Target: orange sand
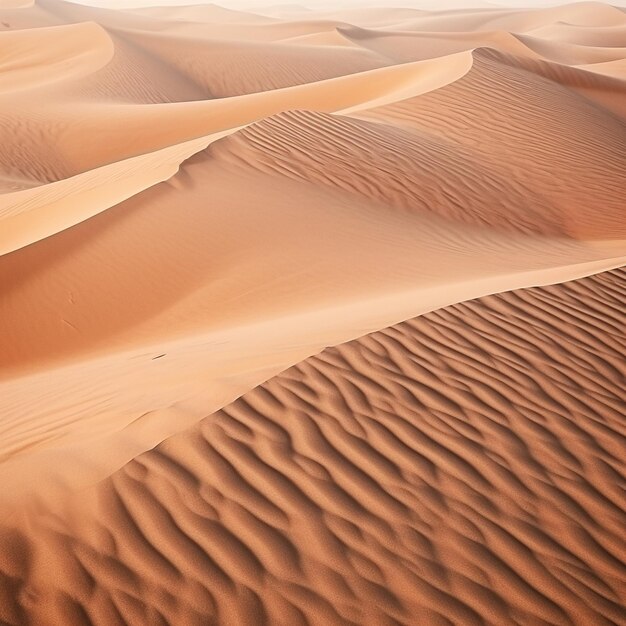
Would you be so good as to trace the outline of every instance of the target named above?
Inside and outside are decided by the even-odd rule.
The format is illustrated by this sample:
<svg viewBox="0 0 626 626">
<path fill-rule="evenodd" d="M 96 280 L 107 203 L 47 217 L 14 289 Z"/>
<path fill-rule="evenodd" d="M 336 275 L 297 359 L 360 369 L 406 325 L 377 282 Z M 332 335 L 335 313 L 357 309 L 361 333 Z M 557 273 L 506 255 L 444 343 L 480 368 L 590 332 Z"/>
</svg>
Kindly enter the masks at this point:
<svg viewBox="0 0 626 626">
<path fill-rule="evenodd" d="M 594 1 L 541 9 L 424 10 L 380 8 L 313 11 L 284 6 L 248 13 L 210 5 L 110 11 L 51 0 L 0 3 L 0 624 L 251 624 L 620 624 L 626 590 L 623 495 L 624 277 L 626 246 L 626 11 Z"/>
</svg>

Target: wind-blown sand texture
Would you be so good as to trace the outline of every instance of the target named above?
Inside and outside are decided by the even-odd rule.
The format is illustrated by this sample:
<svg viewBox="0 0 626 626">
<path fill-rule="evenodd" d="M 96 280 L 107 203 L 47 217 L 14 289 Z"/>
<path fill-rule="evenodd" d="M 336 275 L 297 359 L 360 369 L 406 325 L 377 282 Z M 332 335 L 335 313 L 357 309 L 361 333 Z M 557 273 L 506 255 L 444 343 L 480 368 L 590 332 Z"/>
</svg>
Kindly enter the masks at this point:
<svg viewBox="0 0 626 626">
<path fill-rule="evenodd" d="M 624 270 L 626 255 L 626 11 L 606 4 L 587 2 L 541 9 L 418 10 L 385 8 L 320 10 L 273 6 L 250 13 L 210 5 L 109 10 L 52 0 L 0 4 L 0 624 L 221 624 L 581 624 L 626 624 L 624 477 Z"/>
<path fill-rule="evenodd" d="M 54 512 L 33 510 L 19 528 L 2 535 L 1 581 L 6 603 L 2 619 L 12 624 L 31 619 L 67 624 L 101 623 L 374 624 L 460 623 L 465 624 L 619 624 L 626 587 L 625 497 L 620 487 L 626 477 L 623 411 L 626 271 L 617 270 L 557 286 L 514 291 L 447 307 L 325 351 L 283 372 L 216 413 L 138 457 L 98 485 L 75 494 Z"/>
</svg>

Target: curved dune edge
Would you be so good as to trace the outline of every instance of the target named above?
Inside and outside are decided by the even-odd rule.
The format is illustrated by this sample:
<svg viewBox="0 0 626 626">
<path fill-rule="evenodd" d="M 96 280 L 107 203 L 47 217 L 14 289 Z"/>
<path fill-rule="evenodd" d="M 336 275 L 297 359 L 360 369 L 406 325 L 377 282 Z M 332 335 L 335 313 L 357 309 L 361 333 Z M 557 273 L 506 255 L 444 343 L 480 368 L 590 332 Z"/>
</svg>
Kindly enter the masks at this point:
<svg viewBox="0 0 626 626">
<path fill-rule="evenodd" d="M 528 33 L 530 36 L 561 42 L 593 47 L 600 46 L 622 47 L 626 33 L 626 23 L 619 23 L 612 26 L 594 27 L 564 23 L 555 23 L 535 29 Z"/>
<path fill-rule="evenodd" d="M 200 137 L 235 128 L 290 109 L 312 109 L 326 112 L 351 113 L 413 97 L 444 86 L 459 79 L 468 72 L 472 65 L 471 51 L 437 59 L 387 67 L 296 86 L 245 95 L 205 101 L 137 105 L 82 102 L 71 108 L 63 101 L 52 101 L 47 111 L 59 129 L 52 136 L 57 152 L 77 171 L 82 171 Z M 106 137 L 106 141 L 93 141 L 85 144 L 85 137 Z"/>
<path fill-rule="evenodd" d="M 434 67 L 427 62 L 419 62 L 405 66 L 400 66 L 372 71 L 385 73 L 378 76 L 376 91 L 368 94 L 369 98 L 355 105 L 338 109 L 339 114 L 352 114 L 404 100 L 433 91 L 462 78 L 471 68 L 472 52 L 455 54 L 445 59 L 436 59 L 435 64 L 444 61 L 448 74 L 435 72 Z M 290 105 L 295 105 L 299 103 L 318 104 L 318 108 L 335 110 L 346 102 L 339 98 L 334 107 L 319 107 L 319 98 L 327 92 L 323 83 L 329 82 L 323 80 L 319 83 L 281 90 L 285 94 L 278 94 L 277 100 L 273 102 L 275 93 L 265 93 L 206 103 L 191 103 L 194 108 L 208 107 L 213 112 L 212 119 L 211 125 L 213 130 L 229 127 L 231 131 L 237 130 L 232 124 L 246 124 L 258 118 L 260 110 L 269 114 L 275 111 L 284 109 Z M 28 235 L 28 228 L 24 228 L 26 215 L 7 224 L 2 237 L 4 241 L 0 253 L 5 253 L 34 241 L 47 234 L 51 234 L 75 222 L 74 212 L 71 206 L 63 208 L 61 204 L 50 207 L 51 215 L 45 218 L 54 224 L 60 212 L 67 211 L 68 219 L 60 220 L 66 225 L 58 227 L 50 226 L 43 220 L 37 235 Z M 12 213 L 19 212 L 26 202 L 31 205 L 33 198 L 38 197 L 43 204 L 48 196 L 48 189 L 42 188 L 6 194 L 0 197 L 0 212 L 5 211 Z M 176 135 L 180 135 L 180 128 L 201 124 L 206 128 L 206 118 L 197 111 L 190 112 L 192 121 L 188 120 L 188 114 L 184 114 L 185 124 L 174 124 L 174 119 L 183 117 L 183 111 L 177 112 L 175 108 L 169 111 L 174 114 L 171 128 Z M 151 176 L 151 184 L 142 179 L 132 184 L 135 190 L 118 195 L 122 199 L 163 179 L 158 176 Z M 556 80 L 565 80 L 576 88 L 581 81 L 574 78 L 567 79 L 568 75 L 574 76 L 576 70 L 563 68 L 566 74 L 553 75 L 556 70 L 552 70 L 550 77 Z M 360 81 L 368 77 L 360 75 L 330 79 L 330 81 L 349 82 L 353 85 L 360 85 Z M 143 126 L 146 128 L 158 123 L 160 130 L 159 136 L 170 132 L 161 126 L 166 119 L 153 120 L 151 116 L 146 116 L 149 120 L 148 124 L 144 121 Z M 116 123 L 117 130 L 132 128 L 134 133 L 139 120 L 127 120 L 123 123 Z M 297 94 L 303 92 L 307 95 L 314 94 L 318 86 L 321 92 L 312 100 L 308 98 L 302 99 Z M 105 203 L 97 202 L 95 210 L 90 214 L 94 214 L 106 207 Z M 142 140 L 126 141 L 126 145 L 141 145 Z M 602 85 L 589 79 L 591 88 L 595 88 Z M 111 170 L 102 170 L 101 175 L 105 175 L 120 166 L 113 166 Z M 266 111 L 259 100 L 266 100 L 268 107 Z M 247 106 L 245 98 L 253 98 L 254 102 Z M 115 142 L 107 143 L 108 146 L 113 146 L 112 150 L 117 150 Z M 178 141 L 180 136 L 168 137 L 172 141 Z M 95 178 L 97 172 L 93 171 L 87 178 Z M 180 158 L 179 162 L 191 155 L 191 152 Z M 185 135 L 196 134 L 183 129 Z M 81 183 L 92 184 L 85 179 L 81 179 Z M 178 148 L 172 147 L 172 153 L 178 152 Z M 609 90 L 615 86 L 610 84 L 605 87 Z M 226 113 L 226 117 L 220 117 L 219 112 Z M 149 141 L 153 140 L 153 133 L 151 133 Z M 160 113 L 164 105 L 159 105 Z M 70 184 L 78 183 L 77 179 Z M 169 105 L 175 107 L 184 105 Z M 118 197 L 116 192 L 112 197 Z M 17 243 L 11 243 L 14 238 Z M 160 144 L 166 143 L 161 139 Z M 380 80 L 384 76 L 387 80 Z M 112 154 L 107 158 L 114 158 Z M 545 68 L 551 67 L 543 64 Z"/>
<path fill-rule="evenodd" d="M 301 46 L 289 44 L 285 39 L 278 42 L 257 41 L 238 38 L 231 40 L 211 36 L 210 30 L 204 37 L 186 37 L 161 31 L 155 32 L 129 30 L 120 32 L 123 38 L 198 86 L 205 93 L 203 97 L 222 98 L 274 90 L 362 72 L 391 65 L 386 58 L 359 47 L 344 47 L 340 50 L 318 45 Z"/>
<path fill-rule="evenodd" d="M 617 270 L 557 286 L 514 291 L 454 305 L 323 352 L 287 370 L 191 428 L 137 458 L 103 482 L 50 508 L 18 516 L 0 534 L 0 618 L 11 626 L 43 618 L 72 626 L 113 616 L 120 622 L 207 624 L 399 624 L 408 626 L 446 621 L 471 625 L 619 623 L 624 600 L 625 510 L 618 484 L 626 475 L 621 438 L 623 371 L 625 270 Z"/>
<path fill-rule="evenodd" d="M 529 207 L 549 215 L 557 206 L 566 231 L 576 237 L 603 239 L 613 233 L 624 238 L 623 201 L 624 143 L 625 129 L 624 120 L 578 91 L 599 87 L 594 94 L 599 99 L 603 86 L 613 85 L 612 103 L 623 108 L 625 99 L 618 96 L 624 88 L 623 83 L 575 69 L 544 62 L 533 62 L 482 48 L 475 52 L 472 72 L 444 89 L 433 91 L 416 98 L 361 113 L 358 117 L 406 128 L 455 141 L 489 162 L 491 170 L 501 172 L 508 185 L 524 189 Z M 475 187 L 486 180 L 482 171 Z M 508 202 L 513 194 L 504 194 L 502 203 Z M 602 207 L 601 211 L 589 211 L 591 206 Z M 466 207 L 466 192 L 460 204 Z M 589 222 L 597 220 L 598 230 Z M 602 222 L 608 216 L 612 225 Z"/>
<path fill-rule="evenodd" d="M 135 349 L 98 358 L 77 360 L 64 366 L 0 382 L 2 402 L 0 481 L 4 486 L 0 499 L 0 521 L 10 518 L 22 503 L 50 502 L 99 481 L 141 453 L 196 422 L 208 411 L 218 410 L 248 390 L 329 345 L 337 345 L 405 319 L 480 296 L 543 284 L 554 284 L 583 277 L 625 264 L 626 256 L 608 258 L 610 251 L 619 252 L 613 243 L 604 248 L 597 243 L 599 260 L 509 274 L 497 273 L 489 277 L 416 288 L 322 308 L 318 306 L 295 313 L 206 332 L 167 343 L 146 344 Z M 44 403 L 32 401 L 38 395 Z"/>
<path fill-rule="evenodd" d="M 537 56 L 545 60 L 570 65 L 580 65 L 601 63 L 623 59 L 626 55 L 626 47 L 619 48 L 615 47 L 587 46 L 562 42 L 556 42 L 546 39 L 520 34 L 514 36 L 526 46 L 535 52 Z"/>
<path fill-rule="evenodd" d="M 291 37 L 279 40 L 281 42 L 306 46 L 310 46 L 349 47 L 360 47 L 359 45 L 351 41 L 340 33 L 340 28 L 334 27 L 329 30 L 324 30 L 319 32 Z"/>
<path fill-rule="evenodd" d="M 511 33 L 504 31 L 439 32 L 433 31 L 397 31 L 348 27 L 338 27 L 337 31 L 344 37 L 355 44 L 393 59 L 397 62 L 415 61 L 436 58 L 446 55 L 475 50 L 477 48 L 490 47 L 516 55 L 538 57 L 540 56 Z"/>
<path fill-rule="evenodd" d="M 380 73 L 376 80 L 377 84 L 388 86 L 382 93 L 374 94 L 365 101 L 352 105 L 344 106 L 338 109 L 337 113 L 348 114 L 382 106 L 421 95 L 441 88 L 460 79 L 470 71 L 473 63 L 472 51 L 464 51 L 439 58 L 437 66 L 429 64 L 427 60 L 371 71 Z"/>
<path fill-rule="evenodd" d="M 166 105 L 122 107 L 129 116 L 125 120 L 112 115 L 88 115 L 91 111 L 86 108 L 84 117 L 91 118 L 96 125 L 91 131 L 85 127 L 89 122 L 81 120 L 74 125 L 73 134 L 83 137 L 96 129 L 103 134 L 103 125 L 112 124 L 106 133 L 109 139 L 106 143 L 94 142 L 93 146 L 98 153 L 91 163 L 95 167 L 73 177 L 38 187 L 0 195 L 0 255 L 13 251 L 78 223 L 173 175 L 183 161 L 219 139 L 264 116 L 303 105 L 344 114 L 354 113 L 416 96 L 441 87 L 460 78 L 471 68 L 472 55 L 461 53 L 432 63 L 427 61 L 376 70 L 348 76 L 286 89 L 212 101 Z M 89 162 L 88 146 L 81 150 L 81 162 Z M 115 157 L 120 159 L 99 167 L 99 162 L 111 160 Z M 436 68 L 445 68 L 447 72 L 437 72 Z M 205 130 L 211 134 L 195 136 Z"/>
<path fill-rule="evenodd" d="M 114 44 L 106 31 L 99 25 L 93 22 L 14 31 L 0 32 L 0 95 L 44 87 L 56 83 L 69 80 L 78 80 L 101 69 L 114 57 Z"/>
<path fill-rule="evenodd" d="M 115 162 L 56 182 L 26 190 L 0 195 L 0 255 L 9 253 L 73 226 L 109 208 L 174 175 L 183 161 L 231 132 L 235 132 L 237 128 L 178 144 L 153 152 Z"/>
<path fill-rule="evenodd" d="M 619 60 L 577 66 L 581 69 L 624 81 L 626 81 L 626 59 Z"/>
<path fill-rule="evenodd" d="M 439 137 L 418 127 L 413 130 L 379 121 L 375 123 L 354 117 L 339 116 L 307 111 L 290 111 L 250 124 L 211 148 L 210 153 L 221 162 L 236 165 L 245 170 L 259 171 L 278 180 L 286 178 L 362 198 L 367 201 L 377 200 L 390 210 L 422 214 L 433 214 L 454 222 L 517 232 L 590 240 L 626 237 L 618 190 L 623 179 L 617 158 L 615 174 L 607 168 L 603 188 L 595 189 L 592 206 L 589 198 L 577 205 L 572 202 L 571 195 L 584 193 L 563 169 L 554 169 L 547 185 L 536 176 L 529 185 L 523 175 L 490 154 L 457 143 L 453 132 Z M 568 191 L 561 200 L 552 194 L 550 203 L 546 200 L 562 180 Z M 608 143 L 599 150 L 598 163 L 611 153 Z M 561 138 L 557 135 L 551 143 L 552 149 L 558 149 Z M 503 145 L 510 129 L 503 127 Z M 450 111 L 445 118 L 446 124 L 455 114 Z M 426 121 L 425 116 L 417 116 L 418 123 Z M 581 150 L 590 145 L 580 141 Z"/>
<path fill-rule="evenodd" d="M 592 102 L 616 114 L 623 119 L 626 119 L 626 86 L 623 81 L 610 75 L 590 71 L 585 67 L 573 65 L 572 66 L 549 60 L 517 57 L 486 48 L 480 54 L 498 59 L 503 63 L 526 70 L 538 76 L 544 77 L 553 82 L 564 86 L 582 95 Z"/>
<path fill-rule="evenodd" d="M 81 162 L 100 164 L 112 159 L 158 149 L 168 144 L 181 142 L 199 136 L 235 128 L 290 109 L 309 109 L 345 114 L 361 111 L 417 96 L 442 87 L 461 78 L 472 68 L 472 52 L 464 52 L 437 59 L 398 65 L 276 90 L 209 101 L 184 103 L 135 106 L 117 106 L 113 111 L 95 106 L 85 107 L 82 118 L 72 131 L 81 135 L 97 131 L 110 137 L 111 148 L 99 146 L 93 155 L 86 151 L 81 152 Z M 155 127 L 159 128 L 159 134 L 152 132 Z"/>
</svg>

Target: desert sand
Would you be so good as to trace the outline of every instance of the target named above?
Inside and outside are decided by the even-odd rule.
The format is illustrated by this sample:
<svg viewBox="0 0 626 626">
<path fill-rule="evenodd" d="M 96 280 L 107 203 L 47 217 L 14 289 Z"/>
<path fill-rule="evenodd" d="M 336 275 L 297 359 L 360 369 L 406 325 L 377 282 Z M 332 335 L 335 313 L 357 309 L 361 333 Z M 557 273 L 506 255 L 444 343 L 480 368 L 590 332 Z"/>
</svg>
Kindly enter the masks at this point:
<svg viewBox="0 0 626 626">
<path fill-rule="evenodd" d="M 626 624 L 625 375 L 626 219 L 626 10 L 596 1 L 529 9 L 486 6 L 453 9 L 261 6 L 249 11 L 211 5 L 100 9 L 56 0 L 0 3 L 0 625 L 223 625 Z"/>
</svg>

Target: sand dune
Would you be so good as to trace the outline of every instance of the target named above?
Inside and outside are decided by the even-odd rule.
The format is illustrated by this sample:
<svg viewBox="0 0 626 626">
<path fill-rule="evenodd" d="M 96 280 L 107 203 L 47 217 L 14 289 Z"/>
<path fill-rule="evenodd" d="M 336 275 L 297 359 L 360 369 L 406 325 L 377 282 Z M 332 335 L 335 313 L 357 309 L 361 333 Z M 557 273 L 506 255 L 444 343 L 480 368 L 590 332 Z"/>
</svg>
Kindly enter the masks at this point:
<svg viewBox="0 0 626 626">
<path fill-rule="evenodd" d="M 340 21 L 332 19 L 312 19 L 287 21 L 283 20 L 259 20 L 247 13 L 230 11 L 215 5 L 199 7 L 190 6 L 177 8 L 175 15 L 159 17 L 159 11 L 150 10 L 128 11 L 111 10 L 99 7 L 83 6 L 61 0 L 37 0 L 40 4 L 52 14 L 70 22 L 96 21 L 109 30 L 127 32 L 171 33 L 181 37 L 244 41 L 269 42 L 312 33 L 331 26 L 335 27 Z M 200 12 L 205 14 L 200 20 L 195 16 Z"/>
<path fill-rule="evenodd" d="M 519 38 L 506 31 L 478 32 L 432 32 L 394 31 L 375 29 L 351 28 L 338 28 L 339 32 L 350 40 L 390 58 L 397 62 L 406 62 L 434 58 L 482 47 L 493 47 L 499 50 L 523 55 L 534 54 L 532 50 L 521 42 Z"/>
<path fill-rule="evenodd" d="M 289 109 L 309 108 L 326 111 L 352 112 L 391 103 L 436 89 L 457 79 L 471 68 L 472 58 L 469 52 L 437 59 L 388 67 L 271 91 L 211 100 L 140 106 L 120 103 L 112 107 L 110 102 L 80 102 L 70 106 L 64 94 L 50 100 L 43 121 L 40 109 L 27 102 L 18 110 L 12 107 L 7 115 L 0 119 L 0 128 L 5 132 L 6 140 L 0 158 L 0 170 L 36 180 L 40 175 L 33 168 L 45 168 L 43 181 L 58 179 L 60 170 L 68 176 L 115 161 L 225 130 L 232 129 Z M 103 139 L 85 144 L 84 136 Z M 40 132 L 48 139 L 45 143 L 39 142 Z M 24 152 L 32 157 L 26 160 Z"/>
<path fill-rule="evenodd" d="M 192 428 L 133 461 L 103 483 L 68 500 L 51 518 L 45 510 L 30 512 L 25 530 L 7 530 L 0 540 L 6 547 L 0 568 L 8 600 L 0 617 L 9 623 L 45 618 L 76 625 L 105 619 L 194 624 L 207 623 L 407 624 L 447 622 L 469 624 L 546 623 L 561 624 L 619 623 L 624 595 L 623 528 L 626 518 L 617 482 L 624 479 L 624 448 L 620 441 L 623 329 L 624 272 L 615 272 L 559 286 L 493 296 L 436 312 L 325 352 L 288 370 Z"/>
<path fill-rule="evenodd" d="M 527 35 L 517 35 L 517 38 L 526 46 L 536 52 L 538 56 L 548 60 L 564 64 L 577 65 L 601 63 L 623 59 L 626 54 L 626 48 L 593 46 L 574 44 L 569 44 L 565 42 L 555 42 L 551 40 L 534 37 Z"/>
<path fill-rule="evenodd" d="M 17 192 L 0 195 L 0 255 L 8 253 L 55 234 L 79 223 L 158 183 L 170 178 L 176 173 L 181 162 L 222 137 L 224 133 L 212 135 L 169 147 L 129 159 L 125 159 L 49 184 Z"/>
<path fill-rule="evenodd" d="M 359 113 L 364 118 L 407 126 L 470 146 L 477 155 L 482 153 L 501 168 L 502 174 L 529 191 L 524 193 L 536 192 L 542 197 L 532 204 L 546 216 L 556 210 L 565 231 L 579 237 L 623 237 L 623 200 L 625 131 L 623 121 L 610 112 L 593 104 L 590 100 L 541 75 L 530 73 L 506 56 L 491 51 L 475 52 L 472 71 L 446 87 L 415 98 Z M 602 212 L 590 212 L 589 207 L 599 202 L 603 205 Z M 595 80 L 611 80 L 586 73 Z M 473 107 L 464 106 L 467 101 L 473 102 Z M 565 224 L 570 217 L 575 220 L 569 225 Z M 601 159 L 593 155 L 603 153 Z"/>
<path fill-rule="evenodd" d="M 37 88 L 47 84 L 61 82 L 69 78 L 77 80 L 101 68 L 111 60 L 114 51 L 112 42 L 103 29 L 95 23 L 61 26 L 40 29 L 0 33 L 0 95 L 20 90 Z"/>
<path fill-rule="evenodd" d="M 623 81 L 626 80 L 626 60 L 620 59 L 621 60 L 610 61 L 599 63 L 595 63 L 591 65 L 581 65 L 580 68 L 592 72 L 619 79 Z"/>
<path fill-rule="evenodd" d="M 218 98 L 265 91 L 319 81 L 334 77 L 362 72 L 388 65 L 385 59 L 374 53 L 358 48 L 346 48 L 339 51 L 316 46 L 304 49 L 300 46 L 287 45 L 286 43 L 234 41 L 230 42 L 202 39 L 182 39 L 158 34 L 128 34 L 130 40 L 185 75 L 196 84 L 205 89 L 207 96 Z"/>
<path fill-rule="evenodd" d="M 5 463 L 0 466 L 6 498 L 27 494 L 44 482 L 75 486 L 77 481 L 98 479 L 127 460 L 126 455 L 153 446 L 208 406 L 216 409 L 280 370 L 325 347 L 453 302 L 512 288 L 578 277 L 625 263 L 623 242 L 580 242 L 562 237 L 501 231 L 477 218 L 472 225 L 454 215 L 455 204 L 449 201 L 445 218 L 427 209 L 402 210 L 402 179 L 378 200 L 372 186 L 366 198 L 358 172 L 343 176 L 331 152 L 326 157 L 338 176 L 334 183 L 315 176 L 316 163 L 298 156 L 310 177 L 287 175 L 271 164 L 272 152 L 259 153 L 254 141 L 260 130 L 252 126 L 242 137 L 232 136 L 191 158 L 174 177 L 66 230 L 0 258 L 0 280 L 4 288 L 2 334 L 12 338 L 0 357 Z M 260 131 L 273 134 L 280 148 L 281 118 L 263 123 Z M 135 432 L 129 426 L 146 413 L 150 418 Z M 49 410 L 49 388 L 55 389 L 54 411 Z M 32 402 L 33 389 L 41 389 L 42 402 Z M 104 439 L 111 439 L 103 459 L 100 452 Z M 27 444 L 33 437 L 40 442 L 35 451 Z M 298 125 L 299 136 L 306 138 L 307 126 Z M 261 211 L 258 205 L 260 189 L 266 204 Z M 341 133 L 332 140 L 345 146 Z M 367 241 L 367 257 L 359 254 Z M 73 459 L 72 463 L 59 463 L 58 458 Z M 131 374 L 138 382 L 127 387 Z M 152 358 L 167 354 L 154 365 Z"/>
<path fill-rule="evenodd" d="M 20 2 L 3 2 L 0 6 L 0 31 L 44 27 L 67 24 L 65 20 L 49 12 L 38 2 Z"/>
<path fill-rule="evenodd" d="M 626 39 L 626 26 L 620 19 L 619 23 L 600 27 L 594 27 L 583 25 L 576 25 L 559 22 L 533 30 L 530 35 L 562 43 L 568 43 L 586 46 L 619 47 L 623 47 Z"/>
<path fill-rule="evenodd" d="M 346 37 L 340 32 L 338 27 L 333 26 L 330 30 L 292 37 L 287 38 L 281 41 L 285 43 L 289 43 L 299 45 L 305 45 L 342 47 L 346 46 L 355 47 L 360 47 Z"/>
<path fill-rule="evenodd" d="M 454 10 L 376 7 L 311 9 L 282 5 L 249 13 L 213 5 L 104 9 L 55 0 L 9 1 L 0 6 L 0 616 L 1 625 L 364 624 L 605 625 L 621 623 L 626 588 L 623 501 L 624 271 L 626 260 L 626 11 L 594 1 L 535 9 L 459 6 Z"/>
<path fill-rule="evenodd" d="M 549 61 L 516 57 L 493 52 L 490 54 L 507 63 L 548 79 L 555 83 L 569 88 L 582 95 L 587 99 L 607 109 L 622 118 L 626 118 L 626 107 L 623 102 L 626 95 L 626 87 L 622 81 L 606 76 L 598 76 L 592 71 L 588 71 L 578 66 L 570 66 L 560 63 L 554 63 Z"/>
<path fill-rule="evenodd" d="M 418 212 L 431 212 L 456 221 L 548 234 L 598 238 L 623 237 L 621 200 L 617 197 L 612 211 L 591 214 L 582 203 L 577 214 L 570 200 L 559 205 L 545 200 L 556 183 L 554 175 L 547 189 L 534 182 L 532 188 L 521 181 L 515 186 L 515 174 L 493 159 L 439 136 L 424 132 L 412 132 L 384 124 L 363 122 L 329 115 L 305 112 L 290 112 L 252 125 L 216 146 L 212 153 L 237 161 L 241 160 L 251 167 L 292 178 L 302 179 L 382 201 L 387 205 Z M 613 187 L 608 187 L 604 206 L 608 208 L 622 178 L 615 170 Z M 537 198 L 529 207 L 528 198 L 533 195 Z"/>
</svg>

